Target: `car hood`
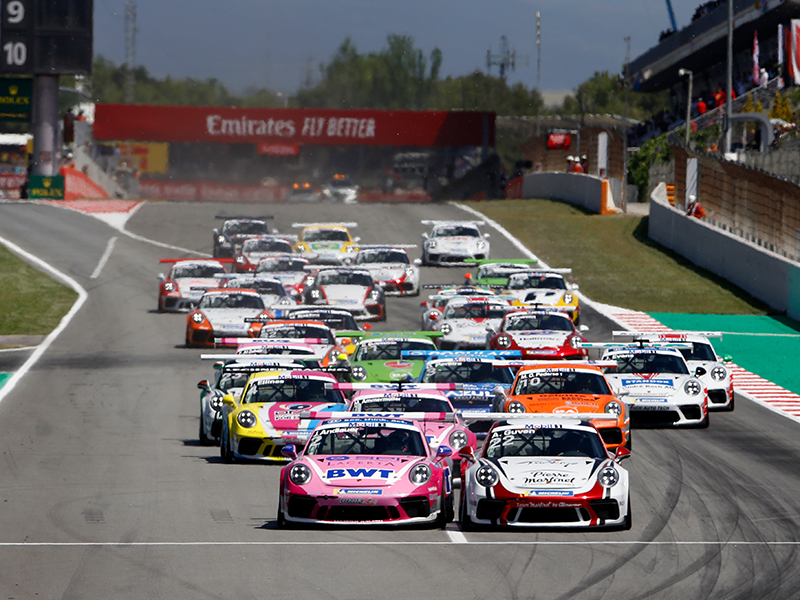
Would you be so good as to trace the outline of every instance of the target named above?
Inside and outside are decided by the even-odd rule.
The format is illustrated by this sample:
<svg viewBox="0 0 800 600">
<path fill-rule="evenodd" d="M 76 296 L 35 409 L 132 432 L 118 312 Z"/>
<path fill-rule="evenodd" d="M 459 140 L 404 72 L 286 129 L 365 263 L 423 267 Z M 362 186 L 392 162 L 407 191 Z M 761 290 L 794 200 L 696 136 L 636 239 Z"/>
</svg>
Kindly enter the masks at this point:
<svg viewBox="0 0 800 600">
<path fill-rule="evenodd" d="M 670 394 L 689 378 L 689 375 L 671 374 L 626 374 L 607 374 L 606 376 L 609 382 L 618 390 L 627 390 L 638 395 L 643 395 L 652 394 L 657 395 Z"/>
<path fill-rule="evenodd" d="M 452 251 L 473 250 L 477 245 L 479 238 L 465 236 L 458 236 L 456 237 L 436 237 L 431 239 L 435 240 L 437 249 L 454 250 Z"/>
<path fill-rule="evenodd" d="M 381 360 L 359 361 L 353 363 L 353 367 L 362 366 L 368 373 L 367 380 L 390 382 L 411 379 L 416 380 L 421 372 L 425 361 L 421 360 L 389 359 L 391 360 Z"/>
<path fill-rule="evenodd" d="M 384 264 L 377 266 L 369 266 L 357 265 L 361 268 L 364 268 L 369 271 L 373 278 L 373 279 L 378 280 L 399 279 L 405 275 L 405 270 L 409 265 L 401 263 L 395 264 Z"/>
<path fill-rule="evenodd" d="M 541 289 L 535 289 L 533 290 L 521 290 L 516 295 L 527 303 L 556 304 L 562 300 L 566 292 L 565 290 Z"/>
<path fill-rule="evenodd" d="M 491 459 L 492 463 L 497 466 L 513 486 L 533 491 L 537 490 L 545 492 L 550 491 L 576 490 L 592 486 L 592 479 L 599 466 L 608 461 L 577 457 L 503 457 L 498 459 Z"/>
<path fill-rule="evenodd" d="M 255 309 L 249 308 L 245 309 L 227 308 L 213 308 L 201 310 L 214 329 L 222 328 L 240 327 L 245 331 L 249 330 L 250 324 L 243 321 L 247 317 L 253 317 L 259 315 L 263 309 Z"/>
<path fill-rule="evenodd" d="M 200 297 L 206 289 L 214 289 L 219 288 L 220 280 L 215 278 L 181 278 L 176 280 L 177 287 L 181 295 L 185 297 L 194 296 Z M 201 289 L 192 289 L 194 288 L 203 288 Z"/>
<path fill-rule="evenodd" d="M 336 253 L 341 252 L 347 242 L 341 241 L 317 241 L 313 242 L 305 242 L 311 251 L 319 253 Z"/>
<path fill-rule="evenodd" d="M 530 395 L 511 396 L 511 400 L 519 400 L 529 407 L 529 412 L 542 412 L 560 414 L 597 413 L 602 413 L 606 404 L 616 398 L 612 395 L 576 394 L 536 394 Z M 615 419 L 615 415 L 609 414 L 609 419 Z"/>
<path fill-rule="evenodd" d="M 384 487 L 394 484 L 406 474 L 411 467 L 424 459 L 424 457 L 355 455 L 343 456 L 329 456 L 309 456 L 304 459 L 312 467 L 324 484 L 331 485 L 343 485 L 360 488 Z"/>
</svg>

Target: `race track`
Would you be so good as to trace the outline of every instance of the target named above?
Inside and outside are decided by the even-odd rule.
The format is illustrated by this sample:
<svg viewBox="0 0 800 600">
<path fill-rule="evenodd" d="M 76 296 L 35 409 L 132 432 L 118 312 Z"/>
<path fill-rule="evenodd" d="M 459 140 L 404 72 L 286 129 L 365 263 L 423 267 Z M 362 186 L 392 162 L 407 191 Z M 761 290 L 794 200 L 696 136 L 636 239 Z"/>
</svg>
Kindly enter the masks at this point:
<svg viewBox="0 0 800 600">
<path fill-rule="evenodd" d="M 197 440 L 199 405 L 197 383 L 212 371 L 197 358 L 202 351 L 183 348 L 185 315 L 156 313 L 156 274 L 168 270 L 157 260 L 188 255 L 129 237 L 94 218 L 50 206 L 0 203 L 0 235 L 73 278 L 88 292 L 88 299 L 64 332 L 0 405 L 0 597 L 11 599 L 82 599 L 321 598 L 362 600 L 422 598 L 649 599 L 797 599 L 800 575 L 796 567 L 800 548 L 800 425 L 739 396 L 734 413 L 713 413 L 708 430 L 635 430 L 632 458 L 623 464 L 631 471 L 633 529 L 620 533 L 485 531 L 463 534 L 454 522 L 447 530 L 341 529 L 278 530 L 275 523 L 279 466 L 221 463 L 217 448 L 200 446 Z M 286 232 L 294 221 L 356 221 L 363 243 L 420 243 L 421 219 L 466 218 L 466 213 L 451 205 L 274 206 L 186 203 L 147 203 L 128 221 L 127 230 L 141 237 L 210 255 L 215 215 L 275 215 L 275 226 Z M 387 299 L 389 321 L 377 329 L 418 329 L 421 298 Z M 582 314 L 591 340 L 605 339 L 613 326 L 591 310 Z M 465 270 L 424 268 L 423 282 L 459 281 Z M 498 233 L 489 228 L 494 258 L 519 256 L 519 252 Z M 110 257 L 93 279 L 111 237 L 118 237 Z"/>
</svg>

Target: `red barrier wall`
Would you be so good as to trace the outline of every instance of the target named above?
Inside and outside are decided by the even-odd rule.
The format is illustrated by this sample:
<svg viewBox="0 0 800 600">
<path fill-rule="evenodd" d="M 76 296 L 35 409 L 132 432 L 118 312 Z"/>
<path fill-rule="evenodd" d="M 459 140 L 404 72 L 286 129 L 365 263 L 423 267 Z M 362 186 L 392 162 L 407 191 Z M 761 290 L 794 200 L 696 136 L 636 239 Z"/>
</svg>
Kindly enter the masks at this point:
<svg viewBox="0 0 800 600">
<path fill-rule="evenodd" d="M 62 167 L 59 173 L 65 177 L 65 199 L 69 200 L 82 198 L 97 199 L 106 199 L 110 197 L 107 192 L 84 173 L 72 167 Z"/>
</svg>

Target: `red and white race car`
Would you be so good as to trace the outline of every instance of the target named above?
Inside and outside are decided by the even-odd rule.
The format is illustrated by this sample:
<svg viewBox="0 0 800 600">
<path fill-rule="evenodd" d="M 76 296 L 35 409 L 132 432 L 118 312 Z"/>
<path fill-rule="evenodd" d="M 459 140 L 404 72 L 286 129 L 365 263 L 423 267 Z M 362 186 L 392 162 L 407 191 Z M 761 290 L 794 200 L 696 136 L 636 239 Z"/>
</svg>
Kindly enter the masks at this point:
<svg viewBox="0 0 800 600">
<path fill-rule="evenodd" d="M 502 350 L 519 350 L 522 358 L 533 358 L 541 360 L 560 359 L 574 360 L 585 358 L 589 351 L 580 346 L 587 341 L 578 331 L 567 312 L 556 310 L 516 310 L 506 314 L 499 326 L 488 332 L 486 345 L 487 349 Z"/>
<path fill-rule="evenodd" d="M 160 263 L 173 263 L 168 275 L 159 274 L 158 307 L 158 312 L 179 312 L 193 309 L 197 304 L 206 290 L 218 287 L 220 282 L 219 277 L 227 273 L 222 263 L 230 263 L 232 259 L 161 259 Z"/>
</svg>

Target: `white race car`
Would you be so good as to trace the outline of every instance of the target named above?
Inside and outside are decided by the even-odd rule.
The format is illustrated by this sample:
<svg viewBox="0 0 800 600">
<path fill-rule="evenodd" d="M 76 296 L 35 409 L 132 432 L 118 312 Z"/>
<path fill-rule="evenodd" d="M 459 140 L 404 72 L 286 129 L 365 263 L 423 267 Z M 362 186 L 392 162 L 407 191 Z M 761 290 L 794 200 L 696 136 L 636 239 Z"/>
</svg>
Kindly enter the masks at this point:
<svg viewBox="0 0 800 600">
<path fill-rule="evenodd" d="M 487 330 L 498 328 L 506 313 L 513 309 L 507 302 L 499 299 L 483 298 L 462 298 L 456 297 L 448 302 L 438 323 L 434 326 L 434 330 L 443 333 L 442 337 L 438 339 L 437 344 L 440 349 L 448 350 L 485 349 L 487 339 Z"/>
<path fill-rule="evenodd" d="M 230 337 L 234 338 L 251 336 L 251 331 L 255 325 L 245 321 L 246 318 L 266 318 L 270 316 L 259 293 L 250 289 L 218 289 L 206 291 L 195 310 L 187 316 L 186 347 L 214 346 L 216 338 Z"/>
<path fill-rule="evenodd" d="M 311 264 L 307 259 L 290 253 L 276 254 L 260 261 L 256 270 L 257 276 L 265 276 L 272 277 L 279 280 L 283 285 L 285 290 L 291 295 L 296 298 L 300 297 L 304 288 L 304 283 L 308 273 L 307 267 Z"/>
<path fill-rule="evenodd" d="M 708 409 L 714 411 L 734 411 L 734 387 L 730 368 L 725 365 L 725 361 L 717 355 L 708 338 L 722 338 L 722 332 L 707 332 L 675 331 L 663 333 L 642 333 L 622 331 L 615 331 L 612 336 L 616 339 L 626 339 L 641 340 L 649 342 L 684 342 L 692 347 L 678 348 L 685 359 L 690 370 L 708 389 Z"/>
<path fill-rule="evenodd" d="M 161 263 L 174 263 L 166 277 L 163 273 L 158 275 L 159 286 L 158 305 L 158 311 L 178 312 L 193 309 L 197 304 L 205 291 L 219 286 L 219 276 L 223 276 L 226 272 L 222 262 L 230 262 L 230 259 L 221 260 L 203 259 L 161 259 Z"/>
<path fill-rule="evenodd" d="M 231 275 L 224 278 L 222 283 L 221 288 L 253 289 L 260 294 L 266 307 L 274 307 L 279 308 L 296 305 L 296 301 L 293 296 L 288 294 L 282 284 L 278 279 L 267 276 L 248 274 L 243 274 L 239 275 Z"/>
<path fill-rule="evenodd" d="M 383 291 L 373 280 L 369 271 L 361 269 L 349 268 L 325 268 L 318 271 L 307 279 L 303 297 L 304 303 L 308 305 L 328 305 L 348 309 L 357 319 L 386 320 L 385 303 L 385 296 Z"/>
<path fill-rule="evenodd" d="M 435 221 L 423 220 L 421 224 L 433 226 L 431 232 L 422 234 L 422 264 L 439 266 L 456 265 L 489 258 L 490 252 L 489 234 L 481 234 L 477 226 L 484 225 L 483 221 Z"/>
<path fill-rule="evenodd" d="M 371 273 L 373 279 L 383 290 L 386 295 L 409 296 L 417 296 L 420 292 L 419 260 L 412 262 L 409 258 L 405 248 L 410 246 L 362 246 L 352 261 L 353 266 L 367 270 Z"/>
<path fill-rule="evenodd" d="M 606 377 L 617 396 L 621 396 L 628 407 L 633 425 L 666 425 L 689 426 L 704 428 L 709 425 L 707 390 L 705 384 L 691 372 L 681 352 L 675 347 L 629 347 L 587 343 L 581 347 L 607 347 L 601 360 L 616 360 L 617 368 L 606 373 Z"/>
<path fill-rule="evenodd" d="M 462 529 L 468 530 L 476 525 L 495 526 L 559 528 L 608 528 L 626 530 L 631 528 L 629 473 L 617 463 L 631 454 L 627 448 L 621 447 L 615 457 L 609 454 L 596 428 L 588 421 L 572 418 L 528 415 L 497 422 L 490 431 L 479 455 L 472 455 L 469 446 L 461 450 L 462 484 L 460 515 Z"/>
<path fill-rule="evenodd" d="M 437 289 L 439 293 L 429 296 L 427 301 L 421 303 L 422 309 L 421 326 L 421 330 L 426 331 L 431 331 L 440 320 L 445 307 L 450 300 L 457 297 L 470 297 L 487 299 L 496 295 L 494 291 L 488 288 L 474 286 L 466 284 L 462 286 L 448 287 L 443 287 L 438 285 L 426 284 L 423 288 Z"/>
<path fill-rule="evenodd" d="M 345 204 L 356 204 L 358 200 L 359 186 L 353 182 L 350 178 L 342 174 L 335 174 L 328 184 L 321 186 L 321 191 L 323 200 L 334 201 L 341 202 Z"/>
<path fill-rule="evenodd" d="M 277 254 L 291 253 L 293 241 L 285 237 L 269 235 L 271 236 L 261 236 L 248 238 L 243 240 L 241 247 L 234 255 L 234 269 L 238 272 L 251 272 L 256 270 L 261 260 L 270 256 Z"/>
</svg>

